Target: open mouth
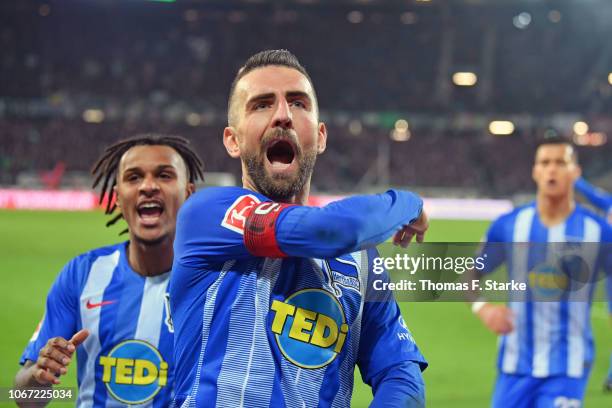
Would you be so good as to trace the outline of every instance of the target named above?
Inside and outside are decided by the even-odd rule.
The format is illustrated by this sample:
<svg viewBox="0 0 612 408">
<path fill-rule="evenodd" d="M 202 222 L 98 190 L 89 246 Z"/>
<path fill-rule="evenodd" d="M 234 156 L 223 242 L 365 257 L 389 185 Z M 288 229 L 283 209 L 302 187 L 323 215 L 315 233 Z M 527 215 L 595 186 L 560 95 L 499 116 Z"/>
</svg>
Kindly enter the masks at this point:
<svg viewBox="0 0 612 408">
<path fill-rule="evenodd" d="M 550 179 L 547 181 L 547 185 L 551 187 L 552 187 L 556 186 L 557 182 L 555 179 Z"/>
<path fill-rule="evenodd" d="M 295 157 L 295 151 L 294 147 L 292 143 L 286 140 L 276 140 L 269 145 L 266 151 L 266 156 L 268 160 L 271 164 L 273 168 L 277 168 L 282 169 L 287 168 L 293 161 Z"/>
<path fill-rule="evenodd" d="M 161 216 L 164 211 L 164 208 L 161 202 L 145 202 L 138 205 L 137 210 L 139 216 L 143 221 L 148 222 L 155 221 Z"/>
</svg>

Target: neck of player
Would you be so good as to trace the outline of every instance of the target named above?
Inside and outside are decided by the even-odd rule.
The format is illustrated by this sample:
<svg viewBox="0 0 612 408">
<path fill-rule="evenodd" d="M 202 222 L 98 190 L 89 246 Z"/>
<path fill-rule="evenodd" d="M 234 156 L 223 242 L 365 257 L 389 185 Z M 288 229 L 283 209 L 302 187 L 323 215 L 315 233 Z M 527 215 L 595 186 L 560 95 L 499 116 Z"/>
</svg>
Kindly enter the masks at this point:
<svg viewBox="0 0 612 408">
<path fill-rule="evenodd" d="M 310 187 L 310 182 L 308 181 L 304 186 L 300 192 L 293 197 L 290 201 L 287 201 L 287 203 L 300 205 L 303 206 L 307 204 L 309 195 Z"/>
<path fill-rule="evenodd" d="M 276 202 L 280 202 L 290 204 L 295 204 L 303 206 L 307 204 L 310 190 L 310 177 L 298 193 L 291 197 L 287 199 L 280 199 L 273 197 L 267 197 Z M 257 189 L 255 185 L 248 176 L 243 176 L 243 188 L 251 190 L 266 195 Z"/>
<path fill-rule="evenodd" d="M 542 223 L 547 226 L 553 226 L 565 221 L 573 211 L 575 207 L 574 195 L 572 191 L 569 194 L 560 196 L 553 196 L 542 194 L 538 194 L 537 201 L 537 210 Z"/>
<path fill-rule="evenodd" d="M 173 259 L 173 250 L 172 239 L 164 239 L 157 243 L 152 244 L 148 243 L 140 242 L 136 239 L 131 239 L 128 248 L 128 260 L 131 268 L 140 275 L 148 277 L 155 276 L 165 273 L 171 270 Z"/>
</svg>

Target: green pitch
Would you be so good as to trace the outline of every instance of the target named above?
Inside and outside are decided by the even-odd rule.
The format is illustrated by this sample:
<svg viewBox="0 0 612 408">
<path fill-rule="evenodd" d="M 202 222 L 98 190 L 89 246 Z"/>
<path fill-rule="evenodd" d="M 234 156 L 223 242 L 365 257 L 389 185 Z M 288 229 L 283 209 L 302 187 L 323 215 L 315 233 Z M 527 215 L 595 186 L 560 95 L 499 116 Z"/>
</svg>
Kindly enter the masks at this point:
<svg viewBox="0 0 612 408">
<path fill-rule="evenodd" d="M 0 387 L 11 387 L 21 353 L 44 311 L 44 304 L 47 291 L 59 270 L 72 257 L 93 248 L 114 243 L 121 239 L 117 235 L 124 227 L 119 226 L 109 229 L 104 227 L 105 217 L 102 213 L 64 213 L 0 211 L 0 275 L 2 279 L 1 291 L 3 306 L 0 310 L 0 321 L 2 325 L 2 341 L 0 345 Z M 484 328 L 463 303 L 403 303 L 401 307 L 405 319 L 430 366 L 425 372 L 428 406 L 436 408 L 475 408 L 488 406 L 495 376 L 496 338 Z M 608 368 L 612 339 L 606 305 L 597 302 L 593 307 L 592 320 L 598 351 L 587 392 L 585 407 L 612 407 L 612 394 L 604 395 L 600 389 Z M 426 241 L 449 242 L 474 242 L 480 239 L 489 223 L 483 222 L 433 220 Z M 370 388 L 360 382 L 360 374 L 356 372 L 356 384 L 352 407 L 366 407 L 371 399 Z M 76 387 L 75 371 L 73 368 L 63 380 L 63 386 Z M 51 404 L 56 407 L 72 405 L 66 404 Z"/>
</svg>

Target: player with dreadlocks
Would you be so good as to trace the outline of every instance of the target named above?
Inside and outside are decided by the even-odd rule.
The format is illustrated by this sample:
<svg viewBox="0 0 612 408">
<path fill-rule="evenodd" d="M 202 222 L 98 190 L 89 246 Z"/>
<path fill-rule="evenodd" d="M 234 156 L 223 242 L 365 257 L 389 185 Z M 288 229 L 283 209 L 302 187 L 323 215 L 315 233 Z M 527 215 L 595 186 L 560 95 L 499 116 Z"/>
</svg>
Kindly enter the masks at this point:
<svg viewBox="0 0 612 408">
<path fill-rule="evenodd" d="M 111 215 L 108 227 L 123 217 L 128 225 L 129 241 L 97 249 L 72 259 L 60 273 L 48 294 L 45 315 L 21 357 L 21 367 L 14 382 L 18 388 L 47 387 L 60 383 L 60 376 L 66 374 L 76 351 L 79 390 L 77 407 L 111 407 L 144 404 L 153 407 L 165 407 L 170 404 L 174 378 L 173 349 L 173 330 L 166 293 L 173 256 L 173 243 L 178 209 L 194 191 L 196 179 L 203 179 L 203 163 L 184 138 L 174 136 L 147 134 L 118 142 L 108 148 L 93 168 L 94 188 L 100 186 L 100 203 L 107 199 L 105 213 Z M 19 406 L 29 406 L 30 401 L 20 401 Z"/>
</svg>

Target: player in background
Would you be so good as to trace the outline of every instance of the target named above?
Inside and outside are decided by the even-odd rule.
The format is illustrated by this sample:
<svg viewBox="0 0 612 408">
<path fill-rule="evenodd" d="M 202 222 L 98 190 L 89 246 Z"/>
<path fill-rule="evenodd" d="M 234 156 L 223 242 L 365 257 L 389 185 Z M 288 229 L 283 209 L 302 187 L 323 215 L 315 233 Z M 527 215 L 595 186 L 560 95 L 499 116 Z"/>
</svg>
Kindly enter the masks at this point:
<svg viewBox="0 0 612 408">
<path fill-rule="evenodd" d="M 349 407 L 356 363 L 365 381 L 373 387 L 374 407 L 419 407 L 424 405 L 424 386 L 421 374 L 426 365 L 389 290 L 373 294 L 371 269 L 376 245 L 395 235 L 394 242 L 406 246 L 415 234 L 421 242 L 428 223 L 419 197 L 411 193 L 391 190 L 384 194 L 352 197 L 320 208 L 306 207 L 315 157 L 326 149 L 326 125 L 318 120 L 318 106 L 311 79 L 294 55 L 285 50 L 271 50 L 253 55 L 236 75 L 229 97 L 228 123 L 222 139 L 231 158 L 241 158 L 243 187 L 210 188 L 193 196 L 179 212 L 174 263 L 170 287 L 171 308 L 175 325 L 176 405 L 186 407 L 230 406 Z"/>
<path fill-rule="evenodd" d="M 129 241 L 96 249 L 75 258 L 66 265 L 55 281 L 48 295 L 45 314 L 40 326 L 31 339 L 20 360 L 21 368 L 15 378 L 16 387 L 49 387 L 60 383 L 60 376 L 66 374 L 77 352 L 78 407 L 115 407 L 139 404 L 150 407 L 167 407 L 171 402 L 173 383 L 173 331 L 169 317 L 166 293 L 173 257 L 173 243 L 178 209 L 194 191 L 194 183 L 203 177 L 202 162 L 185 139 L 174 136 L 147 134 L 118 142 L 109 147 L 93 168 L 94 188 L 100 185 L 100 203 L 107 198 L 106 214 L 113 214 L 116 208 L 121 211 L 108 222 L 107 227 L 123 217 L 128 225 Z M 20 406 L 28 406 L 28 402 L 22 402 Z"/>
<path fill-rule="evenodd" d="M 486 267 L 480 275 L 491 272 L 504 262 L 507 266 L 509 278 L 528 283 L 527 293 L 511 293 L 509 306 L 492 304 L 481 300 L 472 303 L 472 309 L 488 329 L 502 336 L 499 344 L 498 373 L 493 399 L 493 407 L 536 407 L 575 408 L 581 406 L 594 354 L 593 338 L 590 325 L 590 310 L 594 287 L 599 279 L 598 274 L 603 268 L 609 280 L 612 270 L 612 254 L 610 250 L 612 230 L 605 220 L 576 203 L 574 199 L 574 183 L 581 173 L 573 146 L 563 138 L 545 139 L 537 148 L 532 174 L 537 187 L 536 201 L 521 207 L 497 219 L 489 228 L 483 250 L 487 257 Z M 581 262 L 571 263 L 582 258 L 592 271 L 587 280 L 574 274 Z M 579 259 L 564 251 L 579 250 Z M 608 300 L 612 294 L 608 285 Z M 547 296 L 553 296 L 552 300 L 545 301 Z M 506 246 L 499 243 L 515 243 Z M 517 244 L 529 242 L 528 246 Z"/>
<path fill-rule="evenodd" d="M 588 183 L 585 179 L 581 177 L 575 182 L 575 189 L 589 201 L 593 205 L 603 212 L 608 219 L 608 223 L 612 224 L 612 194 L 609 193 Z M 612 355 L 611 353 L 608 375 L 604 383 L 604 391 L 612 391 Z M 608 280 L 608 285 L 612 286 L 612 280 Z M 608 311 L 612 314 L 612 308 Z"/>
</svg>

